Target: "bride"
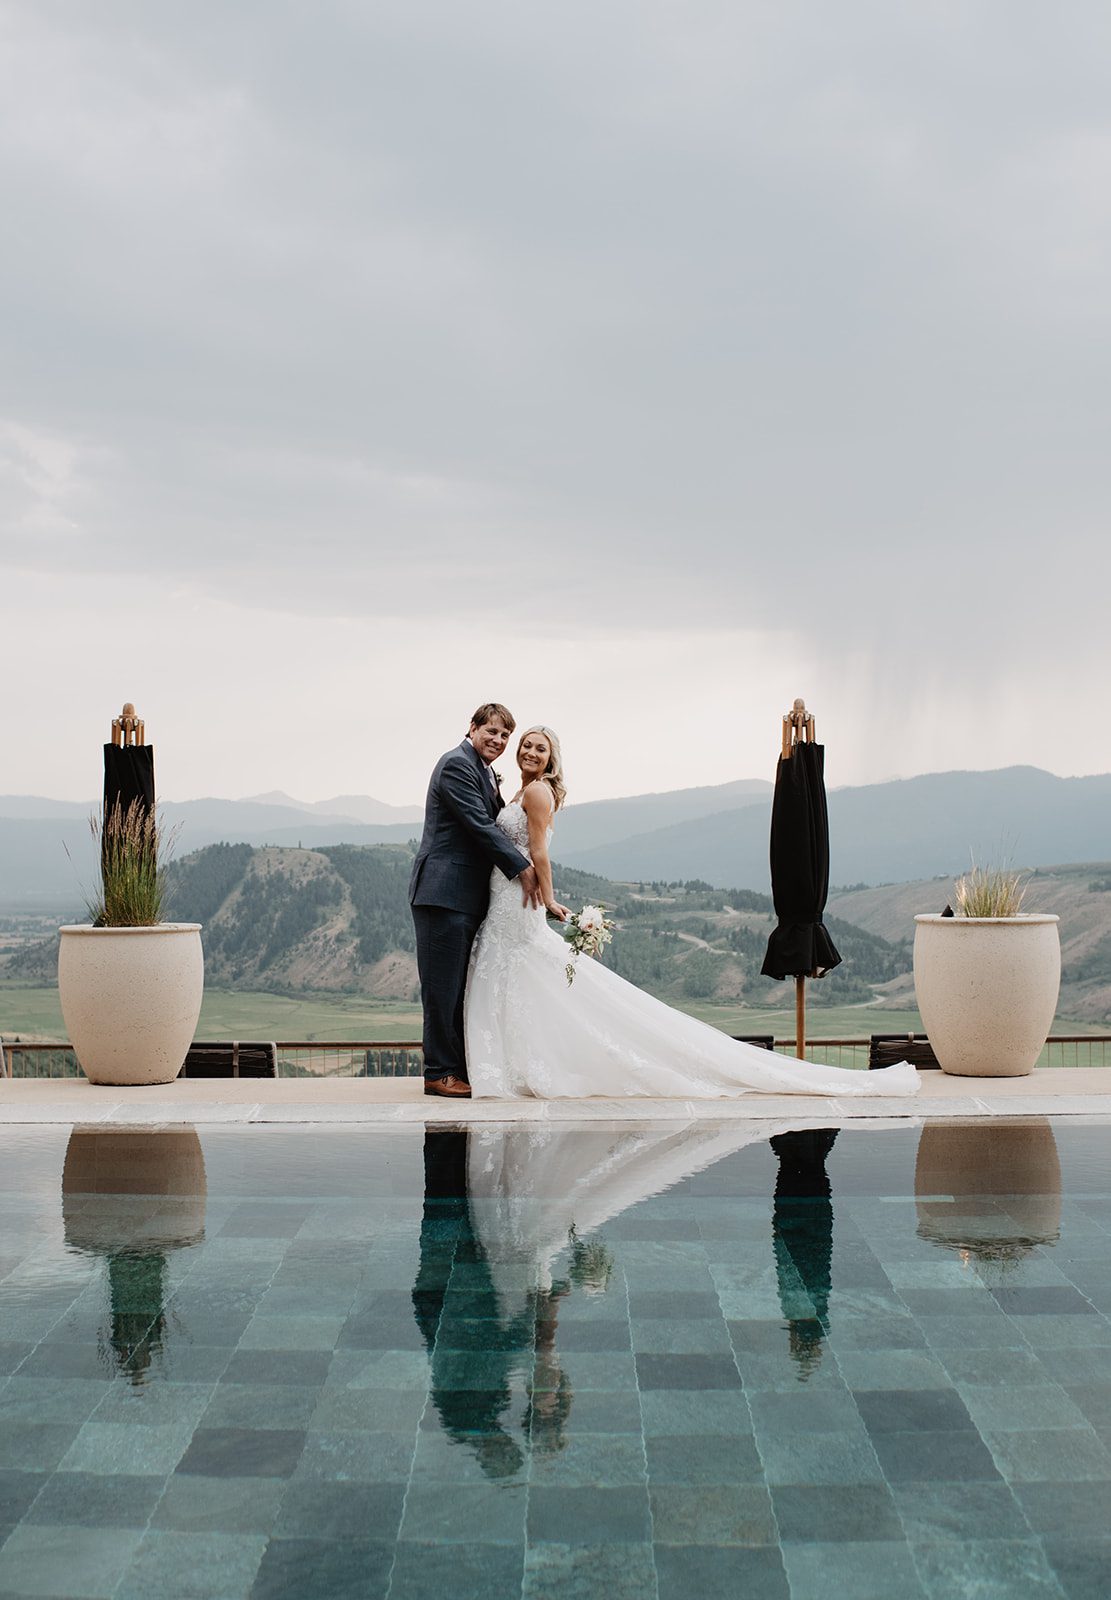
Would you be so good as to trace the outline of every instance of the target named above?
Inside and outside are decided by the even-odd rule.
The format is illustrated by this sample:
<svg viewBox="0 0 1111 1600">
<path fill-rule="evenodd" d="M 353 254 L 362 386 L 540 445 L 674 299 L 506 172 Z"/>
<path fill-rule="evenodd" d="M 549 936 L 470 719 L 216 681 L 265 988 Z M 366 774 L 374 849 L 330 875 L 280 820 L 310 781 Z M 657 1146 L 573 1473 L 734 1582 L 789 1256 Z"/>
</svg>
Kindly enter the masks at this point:
<svg viewBox="0 0 1111 1600">
<path fill-rule="evenodd" d="M 664 1004 L 592 959 L 580 959 L 573 987 L 567 982 L 568 945 L 547 923 L 545 912 L 564 921 L 569 911 L 554 899 L 549 851 L 554 819 L 566 794 L 559 741 L 552 729 L 539 725 L 525 730 L 516 751 L 522 787 L 497 816 L 497 825 L 532 862 L 541 888 L 544 908 L 523 905 L 519 887 L 496 869 L 492 872 L 489 910 L 472 950 L 465 999 L 465 1041 L 473 1097 L 652 1097 L 713 1098 L 756 1092 L 849 1096 L 903 1096 L 918 1092 L 917 1071 L 907 1063 L 868 1073 L 794 1061 L 745 1043 Z"/>
</svg>

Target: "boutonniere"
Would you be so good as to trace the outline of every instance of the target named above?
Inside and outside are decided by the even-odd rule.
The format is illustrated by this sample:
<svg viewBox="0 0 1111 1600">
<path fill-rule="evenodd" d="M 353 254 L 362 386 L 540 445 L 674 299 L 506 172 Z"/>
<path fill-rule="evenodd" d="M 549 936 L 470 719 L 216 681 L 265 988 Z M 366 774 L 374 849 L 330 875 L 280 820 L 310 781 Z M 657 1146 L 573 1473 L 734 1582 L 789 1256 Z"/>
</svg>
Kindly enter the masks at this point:
<svg viewBox="0 0 1111 1600">
<path fill-rule="evenodd" d="M 500 787 L 502 780 L 502 776 L 496 769 L 492 769 L 495 784 Z"/>
</svg>

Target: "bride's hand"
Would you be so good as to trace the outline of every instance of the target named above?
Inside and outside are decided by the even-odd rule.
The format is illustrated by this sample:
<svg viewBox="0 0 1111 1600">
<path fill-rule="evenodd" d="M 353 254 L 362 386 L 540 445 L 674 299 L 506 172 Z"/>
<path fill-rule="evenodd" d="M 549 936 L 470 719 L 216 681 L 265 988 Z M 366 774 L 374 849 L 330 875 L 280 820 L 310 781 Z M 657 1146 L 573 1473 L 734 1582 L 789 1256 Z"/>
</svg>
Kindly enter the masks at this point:
<svg viewBox="0 0 1111 1600">
<path fill-rule="evenodd" d="M 546 903 L 546 910 L 549 915 L 562 922 L 567 920 L 570 915 L 570 909 L 557 901 Z"/>
</svg>

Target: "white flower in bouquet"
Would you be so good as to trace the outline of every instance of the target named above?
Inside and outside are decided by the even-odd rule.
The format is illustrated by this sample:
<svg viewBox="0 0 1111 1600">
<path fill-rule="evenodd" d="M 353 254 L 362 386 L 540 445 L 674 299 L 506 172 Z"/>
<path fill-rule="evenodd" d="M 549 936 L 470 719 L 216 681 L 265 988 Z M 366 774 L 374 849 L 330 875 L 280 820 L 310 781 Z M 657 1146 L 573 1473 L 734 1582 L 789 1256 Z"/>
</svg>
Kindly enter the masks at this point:
<svg viewBox="0 0 1111 1600">
<path fill-rule="evenodd" d="M 592 956 L 598 956 L 606 945 L 611 942 L 614 922 L 606 916 L 604 906 L 589 904 L 568 918 L 563 930 L 563 936 L 572 947 L 572 956 L 565 969 L 568 984 L 574 983 L 575 964 L 579 955 L 585 953 Z"/>
</svg>

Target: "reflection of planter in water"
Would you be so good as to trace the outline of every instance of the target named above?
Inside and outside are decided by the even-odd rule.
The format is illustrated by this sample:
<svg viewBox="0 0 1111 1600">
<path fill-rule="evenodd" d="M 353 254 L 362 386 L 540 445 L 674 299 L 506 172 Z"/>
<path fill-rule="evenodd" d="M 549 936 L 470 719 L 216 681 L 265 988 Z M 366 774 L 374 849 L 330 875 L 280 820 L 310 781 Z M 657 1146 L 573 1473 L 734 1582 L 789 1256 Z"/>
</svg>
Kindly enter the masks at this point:
<svg viewBox="0 0 1111 1600">
<path fill-rule="evenodd" d="M 165 1327 L 165 1272 L 168 1252 L 203 1241 L 207 1182 L 199 1137 L 193 1128 L 100 1131 L 94 1128 L 75 1128 L 68 1144 L 63 1173 L 63 1219 L 66 1244 L 107 1260 L 112 1324 L 107 1338 L 121 1369 L 138 1381 L 161 1346 Z M 108 1196 L 151 1200 L 151 1206 L 121 1209 L 106 1202 Z"/>
<path fill-rule="evenodd" d="M 1061 1208 L 1061 1170 L 1054 1134 L 1047 1118 L 956 1126 L 948 1122 L 926 1123 L 919 1141 L 915 1175 L 916 1206 L 919 1236 L 972 1256 L 1001 1261 L 1016 1259 L 1038 1245 L 1055 1242 L 1059 1235 Z M 952 1201 L 930 1198 L 952 1195 Z"/>
</svg>

